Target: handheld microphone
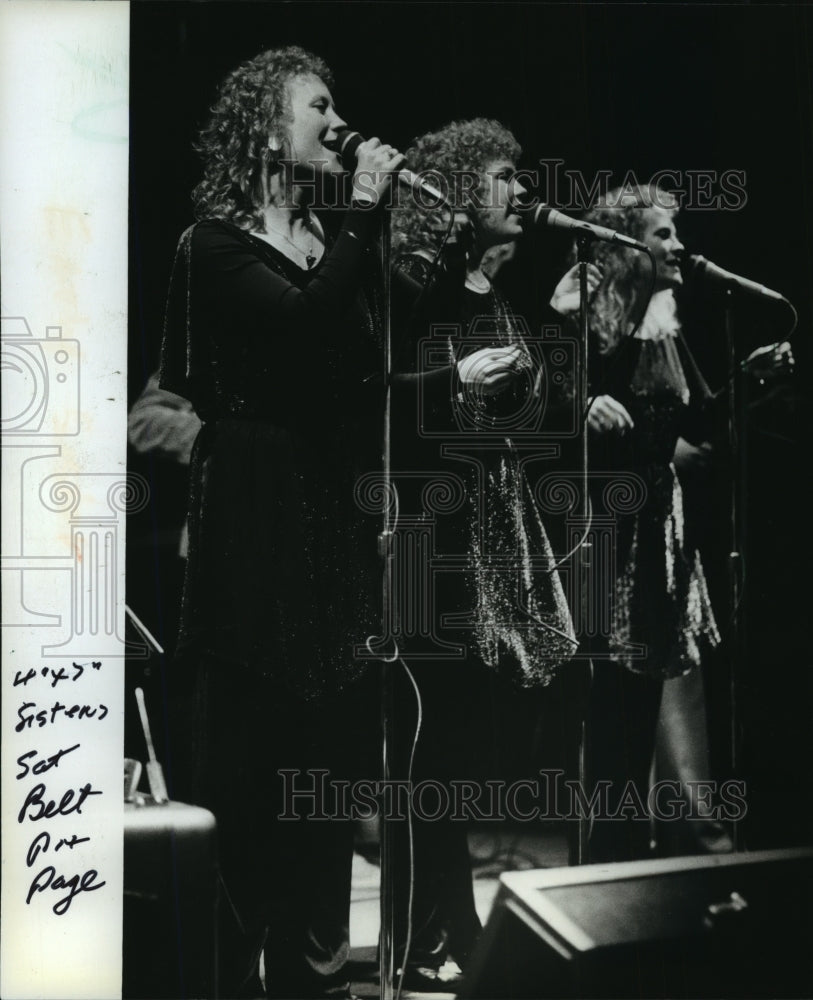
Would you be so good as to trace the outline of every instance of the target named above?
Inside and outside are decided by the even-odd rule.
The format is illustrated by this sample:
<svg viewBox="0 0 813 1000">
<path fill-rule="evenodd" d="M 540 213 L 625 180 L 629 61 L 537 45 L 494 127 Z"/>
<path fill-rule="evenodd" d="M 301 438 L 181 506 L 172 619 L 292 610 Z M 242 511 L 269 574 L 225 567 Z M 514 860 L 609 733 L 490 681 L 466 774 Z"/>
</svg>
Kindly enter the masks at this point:
<svg viewBox="0 0 813 1000">
<path fill-rule="evenodd" d="M 583 233 L 591 238 L 609 242 L 613 242 L 640 252 L 649 252 L 648 248 L 642 243 L 622 233 L 609 228 L 578 220 L 568 216 L 563 213 L 544 204 L 529 208 L 517 203 L 514 208 L 521 216 L 525 224 L 529 226 L 538 225 L 569 231 L 575 234 Z"/>
<path fill-rule="evenodd" d="M 365 140 L 358 132 L 348 129 L 342 129 L 337 132 L 336 139 L 323 143 L 326 147 L 337 152 L 345 168 L 354 169 L 356 162 L 356 156 L 358 148 Z M 419 204 L 428 208 L 436 205 L 425 205 L 425 198 L 427 194 L 438 206 L 447 204 L 445 196 L 432 185 L 421 178 L 408 169 L 401 168 L 393 173 L 398 182 L 420 196 Z"/>
<path fill-rule="evenodd" d="M 700 255 L 690 255 L 684 260 L 683 269 L 687 274 L 697 275 L 703 278 L 707 278 L 710 282 L 734 289 L 758 295 L 778 301 L 787 302 L 786 298 L 779 293 L 761 284 L 728 271 L 722 268 Z"/>
</svg>

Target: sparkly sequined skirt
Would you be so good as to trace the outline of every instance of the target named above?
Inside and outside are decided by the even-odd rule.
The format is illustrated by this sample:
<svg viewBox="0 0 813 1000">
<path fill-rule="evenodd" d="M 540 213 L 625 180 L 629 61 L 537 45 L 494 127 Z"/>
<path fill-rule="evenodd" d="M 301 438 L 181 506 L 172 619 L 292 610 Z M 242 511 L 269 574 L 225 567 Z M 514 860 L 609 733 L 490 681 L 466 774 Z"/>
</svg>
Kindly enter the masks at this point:
<svg viewBox="0 0 813 1000">
<path fill-rule="evenodd" d="M 646 501 L 635 514 L 619 518 L 615 556 L 615 577 L 611 590 L 611 611 L 612 631 L 608 641 L 608 658 L 633 671 L 663 678 L 681 676 L 700 664 L 705 653 L 720 642 L 699 553 L 685 544 L 682 492 L 673 465 L 648 469 Z"/>
<path fill-rule="evenodd" d="M 473 635 L 476 650 L 483 663 L 522 687 L 546 685 L 559 666 L 573 657 L 577 647 L 571 616 L 550 543 L 532 492 L 515 456 L 508 450 L 485 469 L 483 494 L 473 500 L 469 532 L 472 567 L 471 584 L 476 611 Z"/>
</svg>

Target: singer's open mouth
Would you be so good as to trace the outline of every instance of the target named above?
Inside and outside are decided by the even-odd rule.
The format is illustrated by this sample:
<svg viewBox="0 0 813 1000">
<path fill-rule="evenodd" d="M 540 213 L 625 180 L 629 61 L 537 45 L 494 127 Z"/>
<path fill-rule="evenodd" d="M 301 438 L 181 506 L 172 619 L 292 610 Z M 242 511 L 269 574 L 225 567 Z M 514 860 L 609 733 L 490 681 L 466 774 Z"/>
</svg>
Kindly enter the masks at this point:
<svg viewBox="0 0 813 1000">
<path fill-rule="evenodd" d="M 328 136 L 330 129 L 325 129 L 319 136 L 319 140 L 324 147 L 334 153 L 338 153 L 338 139 L 337 135 Z"/>
</svg>

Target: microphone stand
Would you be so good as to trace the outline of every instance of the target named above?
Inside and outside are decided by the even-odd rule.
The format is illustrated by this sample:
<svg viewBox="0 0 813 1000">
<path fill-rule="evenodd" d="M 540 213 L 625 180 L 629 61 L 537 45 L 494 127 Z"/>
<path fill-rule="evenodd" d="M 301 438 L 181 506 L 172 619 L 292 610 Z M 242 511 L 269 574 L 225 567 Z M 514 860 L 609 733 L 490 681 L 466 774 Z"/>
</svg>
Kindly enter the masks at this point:
<svg viewBox="0 0 813 1000">
<path fill-rule="evenodd" d="M 576 239 L 579 282 L 579 335 L 581 368 L 577 395 L 579 411 L 582 415 L 580 431 L 581 461 L 580 525 L 583 532 L 587 530 L 589 511 L 589 498 L 588 494 L 589 476 L 588 441 L 586 414 L 589 388 L 587 252 L 590 236 L 581 232 Z M 578 751 L 578 780 L 581 790 L 586 789 L 587 777 L 588 710 L 593 673 L 592 660 L 588 659 L 578 678 L 578 722 L 579 728 Z M 591 555 L 592 543 L 586 534 L 576 553 L 576 569 L 578 584 L 579 618 L 583 629 L 587 619 L 586 608 L 590 591 L 588 573 L 592 564 Z M 578 822 L 578 833 L 576 863 L 580 865 L 589 861 L 588 837 L 589 831 L 589 817 L 580 814 Z"/>
<path fill-rule="evenodd" d="M 382 654 L 381 664 L 380 687 L 381 772 L 382 786 L 379 795 L 380 867 L 380 888 L 379 993 L 381 1000 L 393 1000 L 393 987 L 395 972 L 394 907 L 394 868 L 392 854 L 393 841 L 391 826 L 385 814 L 386 788 L 391 776 L 391 759 L 394 737 L 393 709 L 394 705 L 394 659 Z M 390 493 L 392 486 L 391 446 L 392 368 L 390 269 L 390 215 L 385 215 L 381 233 L 381 261 L 383 269 L 384 303 L 383 313 L 385 368 L 385 385 L 382 469 L 384 484 L 382 506 L 382 530 L 379 536 L 379 554 L 382 566 L 382 640 L 386 640 L 391 626 L 392 540 Z"/>
<path fill-rule="evenodd" d="M 741 414 L 740 388 L 738 384 L 739 372 L 732 323 L 732 289 L 728 287 L 725 294 L 724 322 L 729 375 L 727 426 L 729 449 L 731 458 L 730 508 L 728 575 L 731 612 L 730 616 L 729 681 L 730 711 L 730 748 L 732 772 L 736 778 L 740 765 L 739 692 L 740 658 L 744 653 L 744 631 L 740 607 L 743 596 L 743 561 L 740 549 L 741 529 L 740 479 L 743 463 L 739 431 Z M 742 849 L 738 819 L 734 819 L 732 827 L 732 840 L 735 852 Z"/>
</svg>

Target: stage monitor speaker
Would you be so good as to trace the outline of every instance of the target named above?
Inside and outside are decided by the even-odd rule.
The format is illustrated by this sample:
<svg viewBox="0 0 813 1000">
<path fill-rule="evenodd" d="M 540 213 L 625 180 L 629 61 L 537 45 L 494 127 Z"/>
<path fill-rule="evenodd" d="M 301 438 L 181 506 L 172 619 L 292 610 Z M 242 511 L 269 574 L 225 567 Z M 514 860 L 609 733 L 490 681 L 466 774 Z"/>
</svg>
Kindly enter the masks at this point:
<svg viewBox="0 0 813 1000">
<path fill-rule="evenodd" d="M 544 998 L 684 998 L 813 997 L 813 849 L 800 849 L 706 856 L 505 873 L 481 942 L 467 970 L 460 996 L 482 1000 L 540 1000 Z"/>
<path fill-rule="evenodd" d="M 177 802 L 155 803 L 149 796 L 139 795 L 137 802 L 125 802 L 124 833 L 123 974 L 123 1000 L 196 1000 L 217 997 L 217 921 L 218 897 L 216 826 L 214 816 L 205 809 Z"/>
</svg>

